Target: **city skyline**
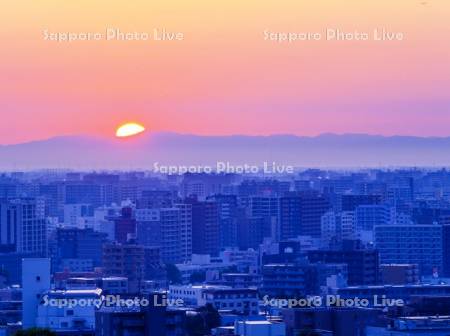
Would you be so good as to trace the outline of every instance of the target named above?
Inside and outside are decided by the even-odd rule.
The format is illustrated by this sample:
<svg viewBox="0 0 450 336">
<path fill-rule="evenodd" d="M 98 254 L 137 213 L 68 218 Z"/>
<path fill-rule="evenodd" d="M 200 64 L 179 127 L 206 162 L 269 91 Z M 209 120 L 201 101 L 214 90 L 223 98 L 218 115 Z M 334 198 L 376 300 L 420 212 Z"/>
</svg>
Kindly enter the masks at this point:
<svg viewBox="0 0 450 336">
<path fill-rule="evenodd" d="M 4 1 L 0 11 L 0 336 L 104 336 L 127 335 L 162 336 L 335 336 L 450 335 L 450 77 L 450 0 L 218 0 L 76 0 Z"/>
</svg>

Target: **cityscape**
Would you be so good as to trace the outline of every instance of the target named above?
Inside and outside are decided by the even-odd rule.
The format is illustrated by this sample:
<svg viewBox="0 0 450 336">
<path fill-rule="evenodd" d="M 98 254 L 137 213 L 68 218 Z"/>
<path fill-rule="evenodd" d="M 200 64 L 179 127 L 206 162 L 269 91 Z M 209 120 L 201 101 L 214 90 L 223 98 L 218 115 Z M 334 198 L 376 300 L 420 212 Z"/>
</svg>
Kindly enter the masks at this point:
<svg viewBox="0 0 450 336">
<path fill-rule="evenodd" d="M 276 336 L 321 335 L 442 335 L 450 331 L 450 243 L 450 171 L 443 169 L 400 168 L 390 169 L 332 170 L 295 168 L 293 172 L 284 174 L 244 174 L 204 173 L 165 174 L 148 171 L 99 171 L 43 170 L 3 173 L 0 177 L 0 269 L 1 334 L 12 335 L 19 330 L 48 330 L 53 335 L 272 335 Z"/>
<path fill-rule="evenodd" d="M 75 0 L 14 0 L 0 3 L 0 336 L 450 336 L 450 0 Z"/>
</svg>

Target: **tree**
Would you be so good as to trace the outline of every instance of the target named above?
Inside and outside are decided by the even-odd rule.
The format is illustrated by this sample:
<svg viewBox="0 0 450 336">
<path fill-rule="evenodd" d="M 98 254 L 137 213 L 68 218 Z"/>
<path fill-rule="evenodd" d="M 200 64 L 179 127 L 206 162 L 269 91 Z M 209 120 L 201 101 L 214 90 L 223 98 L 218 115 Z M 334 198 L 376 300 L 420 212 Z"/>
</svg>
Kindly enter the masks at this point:
<svg viewBox="0 0 450 336">
<path fill-rule="evenodd" d="M 194 272 L 190 277 L 190 283 L 203 283 L 206 279 L 206 274 L 207 273 L 198 271 L 199 272 Z"/>
<path fill-rule="evenodd" d="M 173 264 L 166 264 L 167 280 L 168 278 L 169 283 L 176 284 L 181 284 L 182 282 L 182 276 L 178 268 Z"/>
<path fill-rule="evenodd" d="M 186 331 L 189 336 L 200 336 L 209 335 L 211 330 L 212 329 L 220 326 L 221 322 L 220 315 L 216 309 L 210 304 L 199 308 L 194 315 L 188 315 L 186 326 Z"/>
<path fill-rule="evenodd" d="M 55 333 L 48 329 L 36 328 L 29 328 L 31 329 L 26 329 L 17 331 L 14 335 L 15 336 L 56 336 L 56 333 Z"/>
</svg>

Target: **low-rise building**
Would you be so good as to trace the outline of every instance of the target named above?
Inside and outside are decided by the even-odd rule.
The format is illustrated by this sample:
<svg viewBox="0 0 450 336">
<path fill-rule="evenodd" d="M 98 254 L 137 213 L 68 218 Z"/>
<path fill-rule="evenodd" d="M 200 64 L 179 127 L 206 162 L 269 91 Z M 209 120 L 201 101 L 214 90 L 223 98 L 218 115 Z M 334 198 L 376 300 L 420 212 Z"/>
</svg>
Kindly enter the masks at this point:
<svg viewBox="0 0 450 336">
<path fill-rule="evenodd" d="M 419 268 L 417 264 L 381 264 L 380 267 L 381 282 L 384 284 L 416 284 L 420 282 Z"/>
<path fill-rule="evenodd" d="M 79 289 L 75 290 L 51 290 L 42 294 L 42 299 L 38 307 L 36 322 L 37 327 L 50 329 L 55 332 L 66 333 L 76 332 L 79 335 L 91 335 L 95 328 L 95 314 L 96 306 L 93 300 L 99 300 L 101 295 L 101 289 Z"/>
<path fill-rule="evenodd" d="M 366 325 L 382 326 L 386 325 L 381 309 L 361 308 L 341 308 L 317 307 L 315 308 L 296 308 L 284 309 L 282 312 L 283 318 L 286 325 L 286 336 L 294 336 L 301 335 L 301 331 L 313 331 L 319 335 L 348 336 L 366 336 Z"/>
<path fill-rule="evenodd" d="M 261 321 L 236 321 L 234 329 L 234 334 L 238 336 L 286 336 L 286 328 L 285 324 L 281 322 Z"/>
<path fill-rule="evenodd" d="M 376 327 L 368 326 L 366 332 L 366 336 L 408 336 L 412 335 L 417 336 L 446 336 L 450 334 L 450 316 L 413 316 L 409 317 L 401 317 L 396 319 L 387 327 Z"/>
<path fill-rule="evenodd" d="M 307 263 L 279 263 L 275 264 L 267 264 L 262 267 L 263 284 L 261 289 L 264 294 L 274 297 L 297 296 L 303 296 L 309 294 L 314 294 L 320 292 L 318 280 L 317 268 Z"/>
<path fill-rule="evenodd" d="M 262 278 L 260 274 L 244 273 L 224 273 L 221 275 L 221 279 L 208 282 L 210 284 L 220 285 L 227 286 L 234 288 L 239 288 L 260 287 L 262 282 Z"/>
<path fill-rule="evenodd" d="M 352 298 L 367 299 L 370 303 L 374 302 L 374 299 L 384 299 L 401 300 L 408 303 L 412 296 L 450 296 L 450 284 L 416 284 L 414 285 L 390 285 L 368 286 L 351 286 L 337 289 L 336 294 L 343 299 Z"/>
<path fill-rule="evenodd" d="M 246 315 L 255 315 L 259 314 L 258 297 L 258 291 L 254 288 L 233 288 L 226 286 L 212 286 L 208 285 L 190 286 L 192 285 L 182 286 L 169 286 L 169 299 L 174 300 L 180 299 L 186 307 L 201 307 L 210 304 L 220 311 L 231 311 Z"/>
<path fill-rule="evenodd" d="M 148 304 L 134 305 L 130 306 L 124 305 L 115 305 L 109 306 L 105 304 L 99 309 L 95 313 L 96 322 L 95 327 L 95 336 L 122 335 L 139 335 L 150 336 L 154 335 L 177 336 L 186 336 L 186 311 L 182 309 L 173 309 L 167 305 L 161 304 L 163 300 L 161 293 L 154 293 L 146 296 Z M 158 301 L 158 305 L 154 304 Z"/>
</svg>

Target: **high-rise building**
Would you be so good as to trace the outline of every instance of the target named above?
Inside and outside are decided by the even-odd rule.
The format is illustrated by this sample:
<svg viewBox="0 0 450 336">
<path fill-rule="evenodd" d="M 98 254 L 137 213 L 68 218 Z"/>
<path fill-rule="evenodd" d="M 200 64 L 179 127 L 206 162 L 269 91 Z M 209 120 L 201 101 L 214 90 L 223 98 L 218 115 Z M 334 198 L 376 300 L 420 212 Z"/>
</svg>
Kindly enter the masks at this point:
<svg viewBox="0 0 450 336">
<path fill-rule="evenodd" d="M 315 263 L 347 264 L 348 276 L 348 285 L 352 286 L 361 285 L 374 285 L 378 283 L 379 277 L 379 255 L 377 250 L 362 249 L 359 245 L 357 241 L 344 241 L 343 249 L 339 249 L 318 250 L 308 251 L 308 258 L 310 262 Z"/>
<path fill-rule="evenodd" d="M 102 202 L 102 196 L 101 189 L 100 185 L 95 184 L 91 183 L 71 182 L 67 182 L 64 189 L 65 193 L 65 204 L 78 204 L 82 203 L 87 204 L 91 204 L 96 207 L 104 205 L 111 205 Z"/>
<path fill-rule="evenodd" d="M 173 192 L 168 190 L 141 190 L 140 196 L 137 200 L 137 208 L 168 208 L 172 207 L 174 198 L 176 198 Z"/>
<path fill-rule="evenodd" d="M 270 232 L 271 231 L 267 232 L 267 221 L 262 217 L 248 217 L 248 212 L 243 208 L 238 208 L 238 224 L 239 222 L 238 231 L 238 247 L 243 250 L 250 248 L 257 249 L 264 239 L 264 237 L 270 237 Z"/>
<path fill-rule="evenodd" d="M 183 179 L 180 186 L 181 188 L 181 195 L 184 197 L 195 197 L 199 200 L 203 201 L 209 196 L 216 194 L 221 194 L 223 186 L 231 184 L 236 175 L 230 174 L 217 174 L 195 173 L 187 173 L 183 175 Z"/>
<path fill-rule="evenodd" d="M 160 279 L 164 276 L 164 272 L 161 261 L 159 247 L 148 247 L 130 242 L 125 244 L 115 243 L 107 243 L 103 245 L 103 253 L 102 257 L 104 274 L 107 276 L 124 277 L 128 278 L 128 292 L 137 294 L 144 285 L 146 280 Z"/>
<path fill-rule="evenodd" d="M 184 201 L 192 205 L 192 252 L 195 254 L 209 254 L 213 256 L 217 256 L 220 250 L 219 241 L 219 221 L 218 206 L 216 202 L 208 201 L 201 202 L 195 199 L 191 198 Z"/>
<path fill-rule="evenodd" d="M 103 245 L 103 268 L 106 276 L 116 276 L 129 278 L 128 279 L 129 292 L 134 293 L 138 293 L 144 280 L 145 272 L 145 256 L 144 245 L 128 244 L 108 243 Z"/>
<path fill-rule="evenodd" d="M 63 221 L 63 214 L 65 198 L 65 191 L 64 184 L 60 182 L 50 183 L 40 184 L 38 188 L 38 195 L 45 199 L 45 207 L 46 205 L 45 212 L 46 216 L 57 217 Z"/>
<path fill-rule="evenodd" d="M 272 297 L 299 297 L 312 294 L 317 294 L 319 290 L 317 268 L 305 261 L 306 262 L 279 263 L 262 265 L 262 283 L 263 281 L 261 292 Z"/>
<path fill-rule="evenodd" d="M 253 227 L 257 222 L 259 226 L 262 223 L 262 227 L 254 227 L 260 233 L 262 237 L 270 237 L 275 240 L 279 240 L 279 232 L 278 228 L 279 218 L 279 198 L 271 196 L 252 196 L 248 197 L 242 197 L 239 199 L 239 203 L 241 211 L 241 215 L 243 217 L 242 210 L 246 218 L 239 220 L 248 220 Z M 259 238 L 255 238 L 255 241 L 259 241 Z"/>
<path fill-rule="evenodd" d="M 3 250 L 8 251 L 15 251 L 21 253 L 37 253 L 43 256 L 46 252 L 47 248 L 47 236 L 45 216 L 45 201 L 41 198 L 24 198 L 0 202 L 0 243 Z"/>
<path fill-rule="evenodd" d="M 136 235 L 136 220 L 133 216 L 133 209 L 127 206 L 122 208 L 121 215 L 114 219 L 115 227 L 115 240 L 120 243 L 126 243 L 129 237 Z"/>
<path fill-rule="evenodd" d="M 332 241 L 336 241 L 339 240 L 339 228 L 338 228 L 336 219 L 336 215 L 334 211 L 329 211 L 322 216 L 321 221 L 321 237 L 324 242 L 329 245 Z"/>
<path fill-rule="evenodd" d="M 285 240 L 291 238 L 301 235 L 301 208 L 300 199 L 298 195 L 292 194 L 292 195 L 281 197 L 279 202 L 279 222 L 280 220 L 279 229 L 279 236 L 281 240 Z"/>
<path fill-rule="evenodd" d="M 169 263 L 177 263 L 183 261 L 182 250 L 182 243 L 181 236 L 182 232 L 181 223 L 181 210 L 175 207 L 173 208 L 147 209 L 136 209 L 137 233 L 136 237 L 139 243 L 145 246 L 156 246 L 160 248 L 161 256 L 162 260 Z"/>
<path fill-rule="evenodd" d="M 74 227 L 78 227 L 79 219 L 85 217 L 92 217 L 94 214 L 94 208 L 92 205 L 88 204 L 68 204 L 64 205 L 64 224 L 68 226 Z"/>
<path fill-rule="evenodd" d="M 304 192 L 300 193 L 293 193 L 280 198 L 279 212 L 280 228 L 280 239 L 283 240 L 296 237 L 300 235 L 307 235 L 319 238 L 321 235 L 321 217 L 329 210 L 330 206 L 329 202 L 324 196 L 314 192 Z"/>
<path fill-rule="evenodd" d="M 356 239 L 356 232 L 357 232 L 355 224 L 355 213 L 352 211 L 342 211 L 337 217 L 338 221 L 338 225 L 340 228 L 341 238 L 344 239 Z"/>
<path fill-rule="evenodd" d="M 447 236 L 446 231 L 450 227 L 438 225 L 412 224 L 414 225 L 381 225 L 375 227 L 375 241 L 376 247 L 379 251 L 381 264 L 418 264 L 421 276 L 427 275 L 430 276 L 434 273 L 440 274 L 444 274 L 444 262 L 448 257 L 444 255 L 444 248 L 447 243 L 445 239 Z"/>
<path fill-rule="evenodd" d="M 386 225 L 391 223 L 395 223 L 395 208 L 392 208 L 386 205 L 360 205 L 355 208 L 356 224 L 356 228 L 359 230 L 373 230 L 373 227 L 377 225 Z"/>
<path fill-rule="evenodd" d="M 106 241 L 107 236 L 105 233 L 97 232 L 89 228 L 84 229 L 74 228 L 57 228 L 54 234 L 54 240 L 50 242 L 51 250 L 53 270 L 63 271 L 65 266 L 68 264 L 63 261 L 70 259 L 85 260 L 90 262 L 91 267 L 99 267 L 102 263 L 102 246 Z"/>
<path fill-rule="evenodd" d="M 77 204 L 81 203 L 94 205 L 94 207 L 107 206 L 119 202 L 119 189 L 117 177 L 116 175 L 101 174 L 89 174 L 84 176 L 83 181 L 66 181 L 64 189 L 65 189 L 65 204 Z"/>
<path fill-rule="evenodd" d="M 180 211 L 179 217 L 180 223 L 180 249 L 181 257 L 183 261 L 187 261 L 191 259 L 192 253 L 192 205 L 187 203 L 177 203 L 173 206 Z"/>
<path fill-rule="evenodd" d="M 333 211 L 329 211 L 321 217 L 321 237 L 326 243 L 339 242 L 345 239 L 356 239 L 355 214 L 353 211 L 347 211 L 341 212 L 337 214 Z"/>
<path fill-rule="evenodd" d="M 341 200 L 340 211 L 355 211 L 356 208 L 361 205 L 374 205 L 382 203 L 382 195 L 374 194 L 345 194 L 340 196 Z"/>
<path fill-rule="evenodd" d="M 238 212 L 237 197 L 234 195 L 216 195 L 206 198 L 217 203 L 219 220 L 219 239 L 220 248 L 230 247 L 234 247 L 238 245 Z"/>
</svg>

